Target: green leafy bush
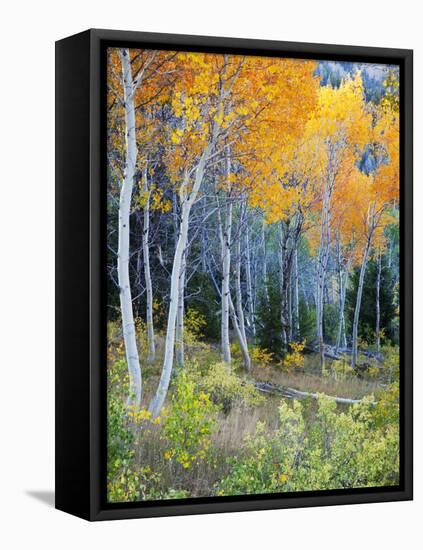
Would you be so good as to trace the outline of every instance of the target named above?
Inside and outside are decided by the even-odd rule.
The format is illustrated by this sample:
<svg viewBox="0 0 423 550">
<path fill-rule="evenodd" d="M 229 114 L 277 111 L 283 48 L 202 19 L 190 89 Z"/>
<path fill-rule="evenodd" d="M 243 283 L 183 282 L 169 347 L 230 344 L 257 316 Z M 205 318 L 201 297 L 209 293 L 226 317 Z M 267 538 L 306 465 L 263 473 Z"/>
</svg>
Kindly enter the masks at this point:
<svg viewBox="0 0 423 550">
<path fill-rule="evenodd" d="M 281 424 L 279 429 L 273 434 L 269 434 L 265 423 L 258 422 L 254 436 L 247 435 L 240 455 L 230 460 L 232 469 L 228 477 L 217 485 L 216 489 L 217 495 L 239 495 L 252 493 L 257 494 L 271 492 L 282 492 L 288 480 L 292 477 L 296 458 L 303 447 L 304 433 L 304 420 L 301 413 L 302 409 L 299 401 L 294 401 L 292 408 L 282 401 L 279 410 Z"/>
<path fill-rule="evenodd" d="M 280 408 L 280 426 L 276 432 L 266 435 L 265 425 L 258 423 L 255 435 L 246 439 L 240 455 L 231 460 L 232 469 L 229 475 L 215 487 L 218 495 L 333 489 L 396 485 L 399 480 L 399 429 L 397 423 L 386 422 L 380 427 L 377 410 L 373 405 L 373 397 L 365 398 L 362 403 L 351 406 L 346 412 L 338 413 L 336 402 L 321 395 L 318 401 L 318 410 L 316 418 L 307 429 L 305 425 L 303 406 L 295 401 L 292 408 L 283 402 Z"/>
<path fill-rule="evenodd" d="M 263 398 L 255 388 L 253 384 L 245 380 L 239 376 L 224 363 L 217 363 L 210 366 L 205 376 L 200 380 L 200 384 L 204 391 L 209 394 L 213 402 L 222 406 L 224 411 L 227 412 L 236 405 L 245 405 L 249 407 L 256 406 L 262 403 Z"/>
<path fill-rule="evenodd" d="M 206 458 L 211 442 L 211 436 L 217 428 L 217 414 L 219 409 L 205 392 L 197 389 L 193 377 L 185 372 L 181 372 L 178 377 L 170 408 L 162 415 L 163 421 L 162 436 L 166 439 L 167 447 L 163 457 L 169 461 L 174 460 L 180 464 L 186 469 Z"/>
<path fill-rule="evenodd" d="M 149 466 L 136 467 L 134 460 L 134 433 L 129 420 L 124 402 L 113 392 L 109 395 L 108 406 L 108 421 L 107 430 L 108 440 L 107 473 L 107 494 L 109 502 L 119 502 L 134 501 L 142 499 L 153 500 L 160 497 L 160 493 L 157 488 L 160 481 L 160 474 L 153 472 Z"/>
</svg>

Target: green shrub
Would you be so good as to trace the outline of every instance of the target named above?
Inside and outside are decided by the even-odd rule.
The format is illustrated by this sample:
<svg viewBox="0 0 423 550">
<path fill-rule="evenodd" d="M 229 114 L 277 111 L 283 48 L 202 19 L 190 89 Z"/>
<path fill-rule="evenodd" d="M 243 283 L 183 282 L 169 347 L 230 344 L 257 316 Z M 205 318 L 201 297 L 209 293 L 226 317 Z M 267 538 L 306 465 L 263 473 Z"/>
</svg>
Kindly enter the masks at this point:
<svg viewBox="0 0 423 550">
<path fill-rule="evenodd" d="M 296 457 L 302 448 L 304 435 L 304 421 L 301 412 L 301 404 L 295 400 L 292 408 L 282 401 L 279 410 L 281 424 L 280 428 L 273 434 L 266 433 L 267 428 L 264 422 L 258 422 L 254 436 L 247 435 L 239 456 L 230 460 L 232 469 L 228 477 L 219 483 L 216 487 L 216 494 L 221 495 L 229 495 L 256 494 L 272 492 L 282 492 L 288 480 L 293 474 Z"/>
<path fill-rule="evenodd" d="M 289 343 L 289 352 L 286 354 L 284 359 L 280 363 L 281 367 L 288 371 L 291 371 L 295 369 L 303 369 L 305 361 L 303 353 L 305 346 L 305 340 L 302 342 L 293 342 Z"/>
<path fill-rule="evenodd" d="M 283 402 L 280 408 L 280 426 L 276 432 L 266 435 L 265 426 L 258 422 L 255 435 L 247 438 L 239 456 L 231 460 L 232 469 L 229 475 L 216 486 L 216 492 L 220 495 L 351 488 L 396 485 L 399 480 L 399 426 L 393 415 L 381 426 L 378 410 L 373 405 L 373 397 L 366 398 L 361 403 L 351 406 L 346 412 L 338 413 L 336 402 L 320 395 L 316 417 L 306 430 L 303 407 L 299 402 L 294 402 L 292 409 Z"/>
<path fill-rule="evenodd" d="M 134 462 L 134 433 L 130 424 L 124 402 L 111 391 L 108 401 L 107 433 L 108 441 L 107 470 L 107 496 L 109 502 L 122 502 L 142 500 L 153 500 L 160 497 L 160 493 L 157 488 L 160 481 L 160 474 L 153 472 L 149 466 L 137 467 Z"/>
<path fill-rule="evenodd" d="M 263 402 L 263 398 L 255 388 L 253 384 L 245 380 L 239 376 L 224 363 L 217 363 L 211 365 L 207 373 L 199 382 L 204 391 L 209 394 L 213 402 L 222 406 L 224 411 L 227 412 L 236 405 L 245 405 L 249 407 L 257 406 Z"/>
<path fill-rule="evenodd" d="M 254 365 L 259 367 L 264 368 L 271 366 L 274 362 L 274 358 L 273 353 L 266 350 L 258 346 L 253 346 L 249 349 L 251 360 Z"/>
<path fill-rule="evenodd" d="M 385 426 L 390 424 L 395 425 L 399 424 L 399 382 L 394 382 L 384 391 L 379 394 L 377 403 L 375 407 L 374 415 L 376 423 L 381 426 Z"/>
<path fill-rule="evenodd" d="M 167 444 L 167 448 L 164 454 L 164 458 L 169 461 L 174 460 L 187 469 L 205 459 L 209 450 L 211 442 L 211 436 L 217 428 L 217 415 L 219 408 L 211 402 L 210 397 L 203 391 L 199 391 L 192 376 L 185 372 L 181 372 L 177 379 L 175 390 L 173 394 L 170 408 L 162 414 L 162 434 Z"/>
</svg>

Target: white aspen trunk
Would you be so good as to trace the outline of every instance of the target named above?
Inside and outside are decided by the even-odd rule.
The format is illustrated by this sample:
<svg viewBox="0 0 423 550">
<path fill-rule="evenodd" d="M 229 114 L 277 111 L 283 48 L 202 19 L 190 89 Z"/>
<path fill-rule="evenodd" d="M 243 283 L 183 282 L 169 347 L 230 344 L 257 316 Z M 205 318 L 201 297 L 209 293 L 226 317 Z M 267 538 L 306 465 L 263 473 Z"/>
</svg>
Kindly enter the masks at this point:
<svg viewBox="0 0 423 550">
<path fill-rule="evenodd" d="M 286 236 L 284 233 L 282 222 L 279 222 L 280 238 L 280 243 L 278 259 L 279 261 L 280 275 L 279 279 L 280 287 L 280 310 L 281 332 L 283 346 L 286 352 L 288 340 L 287 333 L 287 325 L 288 321 L 285 314 L 286 308 L 286 294 L 285 290 L 286 286 L 285 275 L 285 266 L 286 244 Z"/>
<path fill-rule="evenodd" d="M 289 342 L 292 342 L 293 338 L 293 315 L 292 311 L 293 309 L 292 304 L 293 298 L 292 277 L 291 275 L 289 278 L 287 293 L 288 299 L 288 327 L 289 325 L 288 332 Z"/>
<path fill-rule="evenodd" d="M 335 180 L 336 172 L 335 166 L 332 166 L 332 161 L 329 159 L 328 172 L 323 191 L 323 200 L 321 218 L 320 241 L 319 252 L 317 264 L 316 312 L 317 338 L 322 372 L 325 367 L 324 340 L 323 327 L 324 305 L 324 299 L 327 268 L 329 256 L 330 240 L 330 202 Z"/>
<path fill-rule="evenodd" d="M 205 274 L 207 272 L 206 245 L 206 225 L 203 223 L 201 226 L 201 254 L 202 270 Z M 207 208 L 206 204 L 203 204 L 202 211 L 202 219 L 205 219 L 207 210 Z"/>
<path fill-rule="evenodd" d="M 343 347 L 346 348 L 347 348 L 346 326 L 345 319 L 345 313 L 342 318 L 342 337 Z M 345 295 L 344 297 L 344 308 L 345 306 Z M 346 284 L 348 284 L 348 276 L 347 279 Z M 346 292 L 346 291 L 347 290 L 343 291 Z M 343 287 L 346 288 L 348 287 Z"/>
<path fill-rule="evenodd" d="M 367 240 L 360 272 L 359 283 L 357 293 L 355 310 L 354 315 L 353 327 L 352 344 L 352 360 L 351 365 L 354 369 L 357 363 L 358 349 L 358 327 L 361 305 L 362 295 L 364 283 L 364 279 L 367 265 L 368 256 L 370 248 L 371 240 L 371 232 Z"/>
<path fill-rule="evenodd" d="M 337 355 L 340 345 L 342 335 L 344 310 L 343 309 L 343 275 L 341 253 L 341 248 L 340 243 L 338 238 L 337 246 L 337 250 L 338 272 L 338 298 L 339 318 L 337 336 L 335 347 L 335 355 Z"/>
<path fill-rule="evenodd" d="M 294 253 L 294 279 L 295 277 L 294 286 L 295 308 L 295 323 L 296 337 L 299 338 L 300 334 L 299 306 L 299 284 L 298 261 L 298 248 L 296 245 Z"/>
<path fill-rule="evenodd" d="M 378 267 L 376 287 L 376 352 L 379 356 L 380 352 L 380 296 L 381 274 L 382 265 L 381 258 L 381 251 L 379 248 L 378 261 Z"/>
<path fill-rule="evenodd" d="M 134 96 L 130 55 L 128 49 L 121 49 L 120 56 L 122 67 L 125 116 L 125 160 L 124 179 L 121 187 L 119 205 L 118 240 L 118 256 L 117 260 L 118 280 L 120 292 L 120 303 L 122 319 L 122 327 L 129 378 L 129 394 L 127 402 L 128 406 L 135 408 L 139 408 L 141 402 L 142 384 L 141 371 L 137 346 L 136 335 L 133 312 L 129 272 L 130 242 L 130 213 L 136 163 L 138 154 L 136 142 Z"/>
<path fill-rule="evenodd" d="M 223 234 L 222 269 L 222 295 L 221 300 L 222 304 L 221 321 L 221 329 L 222 357 L 224 362 L 230 365 L 231 361 L 231 356 L 229 332 L 229 302 L 230 286 L 231 242 L 232 214 L 232 203 L 227 204 L 225 224 Z"/>
<path fill-rule="evenodd" d="M 247 340 L 245 328 L 245 319 L 243 309 L 242 301 L 241 278 L 241 252 L 240 237 L 237 242 L 237 251 L 235 271 L 235 282 L 236 304 L 236 310 L 240 329 L 243 341 L 247 344 Z"/>
<path fill-rule="evenodd" d="M 344 320 L 344 314 L 343 291 L 343 277 L 341 269 L 339 272 L 339 317 L 337 337 L 336 341 L 335 350 L 335 355 L 337 355 L 340 346 L 342 335 Z"/>
<path fill-rule="evenodd" d="M 233 208 L 231 198 L 229 197 L 231 182 L 230 184 L 231 161 L 229 148 L 227 145 L 225 153 L 225 168 L 227 183 L 227 192 L 224 225 L 222 222 L 220 211 L 218 211 L 219 229 L 221 248 L 222 275 L 221 292 L 221 344 L 222 360 L 229 366 L 231 363 L 231 356 L 229 330 L 229 322 L 230 310 L 229 306 L 230 284 L 231 254 L 232 220 L 232 216 Z"/>
<path fill-rule="evenodd" d="M 245 236 L 246 258 L 246 271 L 247 293 L 248 317 L 250 326 L 254 337 L 256 333 L 255 322 L 255 317 L 253 299 L 251 268 L 250 244 L 249 235 L 248 218 L 246 221 Z"/>
<path fill-rule="evenodd" d="M 352 264 L 353 254 L 353 249 L 351 251 L 347 266 L 343 274 L 340 265 L 340 252 L 338 256 L 339 270 L 339 320 L 337 337 L 335 349 L 335 355 L 337 355 L 342 339 L 343 347 L 346 348 L 347 346 L 346 338 L 345 321 L 345 310 L 346 294 L 349 284 L 349 278 Z"/>
<path fill-rule="evenodd" d="M 262 234 L 261 239 L 262 237 L 263 259 L 262 269 L 263 277 L 263 282 L 264 288 L 265 300 L 268 305 L 269 301 L 268 282 L 267 269 L 267 255 L 266 238 L 266 234 L 265 219 L 263 216 L 262 225 Z"/>
<path fill-rule="evenodd" d="M 234 305 L 231 297 L 229 293 L 229 304 L 232 322 L 238 341 L 239 341 L 243 358 L 244 369 L 248 372 L 251 370 L 251 361 L 248 349 L 248 345 L 246 340 L 243 335 L 237 317 Z"/>
<path fill-rule="evenodd" d="M 149 243 L 150 204 L 150 194 L 148 184 L 147 165 L 144 170 L 144 191 L 147 197 L 144 209 L 143 231 L 142 240 L 144 264 L 144 269 L 146 288 L 146 293 L 147 309 L 146 313 L 147 327 L 147 339 L 148 351 L 147 362 L 150 364 L 155 362 L 155 341 L 154 334 L 153 311 L 153 293 L 150 266 Z"/>
<path fill-rule="evenodd" d="M 163 367 L 157 391 L 150 405 L 149 409 L 155 419 L 158 416 L 163 406 L 167 393 L 173 366 L 175 342 L 175 331 L 178 305 L 179 283 L 184 252 L 187 246 L 189 225 L 189 217 L 192 206 L 196 200 L 204 175 L 207 160 L 213 147 L 212 143 L 209 143 L 204 150 L 195 171 L 194 183 L 190 193 L 188 187 L 190 178 L 188 173 L 185 174 L 180 193 L 182 206 L 181 213 L 180 230 L 175 252 L 171 278 L 170 298 Z"/>
<path fill-rule="evenodd" d="M 134 286 L 138 294 L 141 294 L 142 290 L 142 283 L 141 285 L 143 269 L 142 262 L 142 248 L 143 247 L 139 248 L 137 253 L 136 272 L 136 278 Z M 138 303 L 133 305 L 134 314 L 135 318 L 140 317 L 140 308 Z M 141 220 L 139 223 L 141 224 Z"/>
<path fill-rule="evenodd" d="M 179 277 L 178 294 L 178 304 L 177 317 L 176 330 L 175 355 L 176 365 L 181 368 L 183 368 L 185 364 L 184 333 L 184 321 L 185 309 L 184 304 L 185 284 L 185 280 L 187 256 L 187 250 L 185 250 L 183 256 L 181 268 L 181 272 Z"/>
<path fill-rule="evenodd" d="M 320 361 L 322 370 L 324 369 L 325 365 L 324 347 L 323 324 L 323 316 L 324 294 L 324 281 L 325 273 L 321 271 L 318 276 L 317 287 L 317 300 L 316 311 L 317 333 L 318 346 L 320 357 Z"/>
<path fill-rule="evenodd" d="M 155 396 L 150 404 L 149 409 L 154 419 L 158 416 L 162 408 L 166 398 L 173 366 L 178 298 L 179 280 L 184 252 L 187 246 L 189 225 L 189 218 L 192 206 L 196 201 L 204 176 L 207 162 L 216 144 L 220 127 L 216 121 L 213 125 L 209 143 L 205 146 L 195 169 L 185 172 L 184 179 L 179 193 L 181 202 L 181 216 L 179 236 L 176 245 L 171 277 L 170 300 L 165 345 L 164 359 L 161 377 Z M 227 89 L 221 85 L 219 93 L 218 106 L 216 112 L 220 115 L 223 111 L 223 100 L 229 95 L 231 87 Z M 194 182 L 191 189 L 189 189 L 191 174 L 194 174 Z M 227 63 L 227 56 L 225 56 L 225 68 Z M 234 74 L 233 79 L 237 78 Z"/>
<path fill-rule="evenodd" d="M 169 305 L 167 330 L 166 334 L 164 360 L 162 372 L 157 391 L 150 405 L 149 409 L 154 418 L 158 416 L 166 398 L 173 366 L 174 351 L 175 345 L 175 332 L 178 307 L 179 284 L 183 257 L 187 242 L 188 237 L 189 217 L 191 206 L 189 201 L 185 201 L 182 206 L 181 221 L 180 231 L 175 251 L 174 259 L 171 277 L 170 302 Z"/>
</svg>

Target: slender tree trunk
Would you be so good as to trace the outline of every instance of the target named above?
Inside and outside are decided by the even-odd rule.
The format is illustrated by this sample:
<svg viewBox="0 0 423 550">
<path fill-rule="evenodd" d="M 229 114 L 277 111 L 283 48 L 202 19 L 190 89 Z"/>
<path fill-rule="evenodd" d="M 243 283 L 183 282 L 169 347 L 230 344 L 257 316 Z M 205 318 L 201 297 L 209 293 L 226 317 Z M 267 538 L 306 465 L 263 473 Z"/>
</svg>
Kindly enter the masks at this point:
<svg viewBox="0 0 423 550">
<path fill-rule="evenodd" d="M 280 239 L 279 256 L 279 261 L 280 275 L 279 279 L 280 287 L 280 314 L 281 328 L 282 344 L 286 352 L 288 340 L 287 331 L 288 321 L 287 316 L 286 291 L 287 283 L 285 275 L 286 247 L 287 236 L 284 230 L 282 222 L 279 222 Z"/>
<path fill-rule="evenodd" d="M 264 295 L 266 304 L 270 303 L 269 302 L 268 282 L 267 265 L 267 257 L 266 234 L 266 228 L 265 219 L 263 216 L 261 232 L 262 231 L 261 237 L 262 241 L 263 255 L 262 271 L 264 291 Z"/>
<path fill-rule="evenodd" d="M 321 367 L 323 371 L 325 365 L 324 346 L 323 323 L 323 316 L 324 294 L 325 276 L 325 272 L 321 271 L 318 275 L 317 286 L 317 303 L 316 312 L 317 332 L 317 336 L 320 359 Z"/>
<path fill-rule="evenodd" d="M 357 363 L 358 349 L 358 327 L 361 305 L 363 288 L 364 286 L 364 281 L 367 264 L 371 241 L 371 233 L 367 240 L 364 253 L 360 272 L 359 283 L 357 293 L 356 303 L 354 317 L 353 325 L 352 346 L 352 360 L 351 364 L 354 369 Z"/>
<path fill-rule="evenodd" d="M 173 366 L 174 351 L 175 345 L 175 336 L 176 322 L 178 310 L 179 285 L 184 252 L 187 244 L 189 223 L 189 217 L 191 206 L 190 202 L 185 201 L 182 206 L 180 231 L 175 253 L 171 277 L 170 301 L 169 305 L 168 320 L 165 344 L 165 353 L 162 374 L 156 394 L 149 408 L 154 417 L 158 416 L 165 400 L 169 384 Z"/>
<path fill-rule="evenodd" d="M 292 276 L 290 276 L 289 281 L 287 293 L 288 303 L 288 323 L 289 327 L 288 332 L 289 342 L 292 342 L 293 338 L 293 306 L 292 308 L 293 295 L 292 280 Z"/>
<path fill-rule="evenodd" d="M 144 191 L 147 197 L 144 209 L 143 231 L 142 240 L 143 250 L 144 268 L 146 287 L 147 309 L 146 315 L 147 323 L 147 339 L 148 353 L 147 362 L 150 364 L 155 362 L 155 341 L 154 334 L 153 311 L 153 294 L 150 267 L 149 242 L 150 205 L 150 195 L 148 183 L 147 165 L 144 170 Z"/>
<path fill-rule="evenodd" d="M 180 230 L 175 252 L 171 278 L 170 298 L 163 367 L 157 391 L 150 405 L 149 409 L 154 418 L 158 416 L 163 406 L 167 393 L 173 366 L 175 342 L 175 334 L 178 305 L 179 283 L 184 253 L 187 246 L 189 225 L 189 218 L 192 206 L 196 200 L 203 179 L 207 161 L 213 147 L 212 143 L 209 143 L 203 152 L 195 171 L 194 183 L 190 193 L 188 189 L 190 177 L 186 172 L 181 188 L 180 193 L 182 206 L 181 211 Z"/>
<path fill-rule="evenodd" d="M 229 304 L 232 322 L 238 341 L 239 341 L 243 358 L 244 369 L 248 372 L 251 370 L 251 361 L 248 349 L 248 345 L 246 339 L 242 333 L 240 325 L 238 321 L 237 316 L 233 302 L 231 297 L 229 293 Z"/>
<path fill-rule="evenodd" d="M 183 255 L 178 287 L 178 303 L 176 327 L 175 344 L 175 355 L 176 365 L 182 369 L 185 365 L 184 331 L 184 326 L 185 306 L 184 302 L 185 298 L 185 288 L 186 270 L 188 249 L 185 249 Z"/>
<path fill-rule="evenodd" d="M 189 226 L 189 219 L 192 206 L 196 202 L 204 177 L 207 162 L 217 142 L 220 126 L 215 117 L 209 141 L 203 150 L 197 165 L 190 171 L 186 169 L 179 193 L 181 205 L 181 212 L 180 229 L 175 251 L 171 277 L 170 298 L 162 373 L 156 393 L 150 405 L 149 409 L 154 419 L 158 416 L 162 408 L 166 398 L 173 366 L 175 339 L 175 333 L 177 313 L 179 286 L 179 278 L 181 271 L 183 256 L 187 246 Z M 216 112 L 219 116 L 225 112 L 223 102 L 230 92 L 230 88 L 236 78 L 236 73 L 232 78 L 229 89 L 222 85 L 219 90 L 219 97 Z M 227 64 L 227 56 L 224 56 L 225 68 Z M 194 180 L 191 188 L 191 179 Z"/>
<path fill-rule="evenodd" d="M 337 336 L 335 347 L 335 354 L 337 356 L 340 345 L 342 335 L 343 321 L 344 314 L 343 301 L 343 293 L 344 295 L 343 286 L 343 274 L 341 254 L 341 249 L 339 239 L 337 244 L 338 258 L 338 300 L 339 316 Z"/>
<path fill-rule="evenodd" d="M 229 308 L 230 283 L 231 247 L 232 211 L 232 203 L 228 202 L 226 209 L 225 225 L 223 233 L 222 268 L 222 281 L 221 314 L 221 333 L 222 357 L 224 362 L 230 365 L 231 361 L 231 356 L 229 332 Z"/>
<path fill-rule="evenodd" d="M 381 249 L 379 247 L 378 262 L 378 267 L 376 287 L 376 352 L 379 356 L 380 352 L 380 294 L 381 276 L 382 264 L 381 257 L 382 257 L 381 253 Z"/>
<path fill-rule="evenodd" d="M 135 116 L 133 84 L 130 55 L 128 49 L 121 49 L 120 56 L 122 67 L 125 116 L 125 151 L 126 157 L 125 162 L 124 179 L 121 186 L 119 206 L 118 241 L 118 256 L 117 260 L 118 278 L 120 293 L 120 303 L 122 318 L 122 329 L 129 375 L 129 394 L 127 402 L 128 406 L 135 408 L 139 408 L 141 402 L 142 384 L 141 372 L 133 313 L 129 269 L 130 245 L 130 215 L 132 195 L 137 157 L 138 152 L 136 143 Z"/>
<path fill-rule="evenodd" d="M 246 219 L 245 236 L 246 265 L 246 272 L 247 294 L 248 315 L 249 323 L 254 338 L 256 333 L 255 322 L 255 316 L 253 300 L 252 280 L 251 273 L 251 265 L 250 242 L 249 233 L 248 218 Z"/>
<path fill-rule="evenodd" d="M 294 293 L 295 315 L 295 327 L 296 337 L 299 338 L 300 336 L 300 330 L 299 307 L 299 283 L 298 260 L 298 248 L 296 245 L 294 252 Z"/>
<path fill-rule="evenodd" d="M 229 366 L 231 363 L 231 356 L 229 330 L 229 322 L 230 310 L 229 306 L 230 284 L 231 254 L 232 222 L 232 202 L 229 195 L 231 186 L 230 179 L 231 163 L 229 147 L 227 146 L 225 152 L 225 172 L 227 183 L 227 194 L 225 208 L 225 218 L 222 224 L 222 218 L 219 209 L 218 214 L 221 249 L 222 281 L 221 286 L 221 344 L 222 360 Z"/>
<path fill-rule="evenodd" d="M 279 225 L 280 231 L 280 248 L 279 255 L 280 277 L 281 310 L 280 317 L 282 328 L 282 339 L 284 348 L 286 351 L 288 342 L 293 340 L 293 300 L 295 300 L 295 283 L 292 288 L 294 257 L 297 248 L 301 231 L 302 221 L 300 217 L 297 217 L 294 222 L 294 226 L 284 226 L 282 221 Z"/>
<path fill-rule="evenodd" d="M 142 285 L 143 266 L 142 263 L 142 247 L 137 250 L 136 273 L 136 279 L 134 283 L 134 288 L 136 289 L 137 295 L 141 295 L 143 290 Z M 135 318 L 141 316 L 140 309 L 140 299 L 135 302 L 134 300 L 133 309 Z M 141 219 L 141 213 L 137 211 L 137 218 L 139 214 L 139 223 L 142 228 L 143 222 Z M 141 234 L 142 230 L 141 228 Z"/>
<path fill-rule="evenodd" d="M 207 271 L 207 262 L 206 253 L 207 255 L 206 246 L 206 224 L 202 223 L 204 224 L 201 224 L 201 256 L 202 270 L 205 274 Z M 205 202 L 202 207 L 202 218 L 205 219 L 207 211 L 207 206 Z"/>
<path fill-rule="evenodd" d="M 337 355 L 342 342 L 343 347 L 347 348 L 345 322 L 345 310 L 346 294 L 349 284 L 349 279 L 352 263 L 354 247 L 354 242 L 353 242 L 346 268 L 343 271 L 342 266 L 340 247 L 338 242 L 338 261 L 339 293 L 339 314 L 338 329 L 335 350 L 335 355 Z"/>
<path fill-rule="evenodd" d="M 316 310 L 317 338 L 320 357 L 321 369 L 324 370 L 325 366 L 324 341 L 323 323 L 324 317 L 324 299 L 326 287 L 326 276 L 329 257 L 330 241 L 330 230 L 331 226 L 330 217 L 330 211 L 331 197 L 334 185 L 336 174 L 336 169 L 331 159 L 329 159 L 328 172 L 325 182 L 323 193 L 323 198 L 321 218 L 320 239 L 320 243 L 317 264 Z"/>
<path fill-rule="evenodd" d="M 243 341 L 247 344 L 247 340 L 245 328 L 245 320 L 242 301 L 241 278 L 241 248 L 240 237 L 237 242 L 237 250 L 235 266 L 235 281 L 236 303 L 236 308 L 237 316 L 242 337 Z"/>
</svg>

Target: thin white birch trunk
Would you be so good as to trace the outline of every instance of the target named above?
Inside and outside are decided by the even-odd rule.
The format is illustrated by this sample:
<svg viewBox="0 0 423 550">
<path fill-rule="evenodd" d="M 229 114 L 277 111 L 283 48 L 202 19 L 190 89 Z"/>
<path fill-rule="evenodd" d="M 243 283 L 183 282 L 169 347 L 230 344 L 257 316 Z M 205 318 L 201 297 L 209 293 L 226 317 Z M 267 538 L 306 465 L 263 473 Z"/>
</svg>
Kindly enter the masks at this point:
<svg viewBox="0 0 423 550">
<path fill-rule="evenodd" d="M 230 284 L 231 254 L 232 223 L 233 213 L 233 207 L 230 195 L 231 184 L 230 181 L 231 165 L 230 150 L 228 145 L 225 149 L 225 170 L 227 193 L 225 207 L 225 217 L 223 223 L 220 208 L 218 205 L 218 223 L 221 251 L 222 278 L 220 296 L 221 294 L 221 346 L 222 360 L 229 366 L 231 363 L 231 352 L 230 347 L 229 324 L 230 309 L 229 306 Z M 216 197 L 218 204 L 219 202 L 217 196 Z"/>
<path fill-rule="evenodd" d="M 283 226 L 282 222 L 279 222 L 280 238 L 279 254 L 278 256 L 280 272 L 279 282 L 280 284 L 280 313 L 281 329 L 282 343 L 286 352 L 287 348 L 288 338 L 287 335 L 287 327 L 288 321 L 286 317 L 286 293 L 285 266 L 286 246 L 286 242 L 287 238 L 284 232 Z"/>
<path fill-rule="evenodd" d="M 184 320 L 185 310 L 184 303 L 185 285 L 186 263 L 187 250 L 185 250 L 183 256 L 181 271 L 179 278 L 178 295 L 178 305 L 176 329 L 175 356 L 177 366 L 183 368 L 185 364 L 184 333 Z"/>
<path fill-rule="evenodd" d="M 146 290 L 147 312 L 146 310 L 147 330 L 147 339 L 148 351 L 147 362 L 150 364 L 155 362 L 155 341 L 154 334 L 153 311 L 153 293 L 150 266 L 149 243 L 150 206 L 150 193 L 148 183 L 147 165 L 144 170 L 144 191 L 146 194 L 146 203 L 144 207 L 143 233 L 142 240 Z"/>
<path fill-rule="evenodd" d="M 262 232 L 261 239 L 262 237 L 263 259 L 262 270 L 263 276 L 263 280 L 265 300 L 268 305 L 269 301 L 268 283 L 267 266 L 267 257 L 266 234 L 266 228 L 265 219 L 263 215 L 262 226 Z"/>
<path fill-rule="evenodd" d="M 376 287 L 376 352 L 379 356 L 380 352 L 380 294 L 381 276 L 382 264 L 381 257 L 382 257 L 381 253 L 381 249 L 379 247 L 378 262 L 378 267 Z"/>
<path fill-rule="evenodd" d="M 189 220 L 191 209 L 197 198 L 204 176 L 207 162 L 216 144 L 220 127 L 216 120 L 213 125 L 210 140 L 204 148 L 195 169 L 185 172 L 179 193 L 181 205 L 181 216 L 178 240 L 176 245 L 171 277 L 170 294 L 170 299 L 163 366 L 158 388 L 149 408 L 154 419 L 158 416 L 162 408 L 166 398 L 173 366 L 175 342 L 176 323 L 178 306 L 179 281 L 184 253 L 187 247 L 189 226 Z M 229 95 L 234 81 L 237 75 L 233 74 L 231 85 L 227 89 L 222 85 L 219 92 L 218 105 L 216 111 L 219 115 L 224 111 L 223 100 Z M 189 185 L 192 177 L 194 180 L 191 190 Z M 227 64 L 227 56 L 225 56 L 225 69 Z"/>
<path fill-rule="evenodd" d="M 242 337 L 243 341 L 247 344 L 247 340 L 245 328 L 245 320 L 242 301 L 241 276 L 241 248 L 240 239 L 238 239 L 237 244 L 237 250 L 235 266 L 235 284 L 236 304 L 236 308 L 237 316 Z"/>
<path fill-rule="evenodd" d="M 330 246 L 330 234 L 331 224 L 330 220 L 331 206 L 331 198 L 336 176 L 336 164 L 330 156 L 328 163 L 328 171 L 324 186 L 321 218 L 320 239 L 320 243 L 317 264 L 316 312 L 316 320 L 317 338 L 320 357 L 321 369 L 324 370 L 325 365 L 323 323 L 324 309 L 324 298 L 326 283 L 326 277 Z"/>
<path fill-rule="evenodd" d="M 335 349 L 335 355 L 337 355 L 341 344 L 342 339 L 344 349 L 346 346 L 345 316 L 344 312 L 345 310 L 346 292 L 348 287 L 349 275 L 351 268 L 353 255 L 354 243 L 352 243 L 352 247 L 346 268 L 342 270 L 341 246 L 338 238 L 337 246 L 338 278 L 338 309 L 339 313 L 338 322 L 338 328 Z"/>
<path fill-rule="evenodd" d="M 349 285 L 349 281 L 352 264 L 353 256 L 354 242 L 353 247 L 350 253 L 347 266 L 344 273 L 344 277 L 342 279 L 342 288 L 340 310 L 340 318 L 339 322 L 337 342 L 336 347 L 336 353 L 338 353 L 339 346 L 341 345 L 341 339 L 344 348 L 348 347 L 347 346 L 346 334 L 345 317 L 345 311 L 346 295 Z"/>
<path fill-rule="evenodd" d="M 121 187 L 119 205 L 118 240 L 118 256 L 117 260 L 118 280 L 120 292 L 120 303 L 122 319 L 122 327 L 129 378 L 129 394 L 127 402 L 128 406 L 135 408 L 139 408 L 141 402 L 142 384 L 141 371 L 137 346 L 136 335 L 133 312 L 129 272 L 130 240 L 130 215 L 133 186 L 138 151 L 136 141 L 134 95 L 134 91 L 129 50 L 121 49 L 120 56 L 122 67 L 125 114 L 125 160 L 124 179 Z"/>
<path fill-rule="evenodd" d="M 255 322 L 255 316 L 253 300 L 251 269 L 250 241 L 249 236 L 248 217 L 246 220 L 245 236 L 246 268 L 247 297 L 248 313 L 249 326 L 250 325 L 254 338 L 256 333 Z"/>
<path fill-rule="evenodd" d="M 240 345 L 243 358 L 244 369 L 249 372 L 251 368 L 251 359 L 249 354 L 247 341 L 242 333 L 240 325 L 238 321 L 237 314 L 231 297 L 229 293 L 229 304 L 232 322 L 236 335 Z"/>
<path fill-rule="evenodd" d="M 226 208 L 226 214 L 225 225 L 223 233 L 222 270 L 222 295 L 221 300 L 222 304 L 221 309 L 221 329 L 222 357 L 224 362 L 230 365 L 231 361 L 231 356 L 229 332 L 229 306 L 230 284 L 231 246 L 232 211 L 232 204 L 230 201 Z"/>
<path fill-rule="evenodd" d="M 364 284 L 364 280 L 367 264 L 371 241 L 371 233 L 367 239 L 365 248 L 360 272 L 359 283 L 357 293 L 355 310 L 354 315 L 353 327 L 352 344 L 352 360 L 351 365 L 354 369 L 356 367 L 358 354 L 358 327 L 361 305 L 363 288 Z"/>
<path fill-rule="evenodd" d="M 287 291 L 288 303 L 288 334 L 289 342 L 292 342 L 293 338 L 293 309 L 292 304 L 293 298 L 292 279 L 292 275 L 290 275 L 288 285 Z"/>
<path fill-rule="evenodd" d="M 295 308 L 295 323 L 296 337 L 299 338 L 300 334 L 299 306 L 299 284 L 298 261 L 298 248 L 296 245 L 294 252 L 294 286 Z"/>
<path fill-rule="evenodd" d="M 163 406 L 167 393 L 173 366 L 175 342 L 175 333 L 178 305 L 179 283 L 184 252 L 187 246 L 189 225 L 189 218 L 192 206 L 196 200 L 203 179 L 207 161 L 213 147 L 211 142 L 205 148 L 196 168 L 195 172 L 194 183 L 190 192 L 188 189 L 190 178 L 188 172 L 185 173 L 184 180 L 181 186 L 180 194 L 182 207 L 181 212 L 180 230 L 175 252 L 171 278 L 170 299 L 166 337 L 164 359 L 162 372 L 157 391 L 150 405 L 149 409 L 155 419 L 158 416 Z"/>
</svg>

